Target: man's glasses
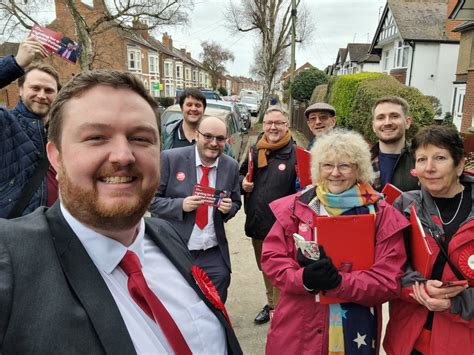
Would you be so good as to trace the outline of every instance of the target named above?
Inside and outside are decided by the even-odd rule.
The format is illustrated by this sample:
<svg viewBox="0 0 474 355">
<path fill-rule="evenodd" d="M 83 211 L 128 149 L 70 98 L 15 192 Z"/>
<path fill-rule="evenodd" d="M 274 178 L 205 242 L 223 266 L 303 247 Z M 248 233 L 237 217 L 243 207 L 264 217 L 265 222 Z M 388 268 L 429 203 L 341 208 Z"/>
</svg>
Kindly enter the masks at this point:
<svg viewBox="0 0 474 355">
<path fill-rule="evenodd" d="M 351 163 L 343 163 L 335 164 L 329 163 L 325 162 L 327 163 L 321 163 L 320 166 L 322 171 L 326 173 L 330 173 L 334 170 L 335 166 L 341 174 L 347 174 L 352 172 L 355 166 L 355 164 Z"/>
<path fill-rule="evenodd" d="M 206 142 L 211 142 L 215 139 L 217 143 L 221 144 L 225 143 L 226 139 L 226 137 L 224 136 L 214 136 L 209 134 L 205 134 L 197 130 L 198 133 L 201 134 Z"/>
<path fill-rule="evenodd" d="M 306 119 L 310 122 L 315 122 L 318 118 L 320 122 L 326 122 L 331 116 L 327 114 L 321 114 L 319 115 L 312 115 Z"/>
<path fill-rule="evenodd" d="M 265 127 L 271 128 L 274 124 L 276 128 L 279 128 L 284 126 L 288 123 L 284 121 L 264 121 L 263 123 Z"/>
</svg>

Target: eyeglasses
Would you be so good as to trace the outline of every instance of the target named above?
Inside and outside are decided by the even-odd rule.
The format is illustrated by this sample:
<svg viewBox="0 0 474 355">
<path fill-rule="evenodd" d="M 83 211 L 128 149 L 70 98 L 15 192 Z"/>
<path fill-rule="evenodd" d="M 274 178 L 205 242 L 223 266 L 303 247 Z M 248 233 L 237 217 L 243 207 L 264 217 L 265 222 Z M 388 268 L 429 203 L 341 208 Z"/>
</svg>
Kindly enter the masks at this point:
<svg viewBox="0 0 474 355">
<path fill-rule="evenodd" d="M 311 122 L 315 122 L 318 118 L 320 122 L 324 122 L 328 120 L 331 116 L 327 114 L 321 114 L 319 115 L 310 115 L 310 117 L 308 117 L 307 121 Z"/>
<path fill-rule="evenodd" d="M 201 134 L 206 142 L 211 142 L 215 139 L 218 144 L 223 144 L 224 142 L 225 144 L 226 138 L 225 136 L 215 136 L 208 134 L 204 134 L 198 130 L 196 131 L 200 134 Z"/>
<path fill-rule="evenodd" d="M 352 172 L 355 166 L 355 164 L 351 163 L 347 163 L 343 162 L 345 163 L 334 164 L 330 163 L 321 163 L 320 166 L 322 171 L 326 173 L 330 173 L 333 172 L 334 168 L 337 167 L 338 171 L 343 174 L 347 174 Z"/>
<path fill-rule="evenodd" d="M 288 123 L 284 121 L 264 121 L 263 123 L 265 127 L 271 128 L 274 124 L 276 128 L 279 128 L 284 126 Z"/>
</svg>

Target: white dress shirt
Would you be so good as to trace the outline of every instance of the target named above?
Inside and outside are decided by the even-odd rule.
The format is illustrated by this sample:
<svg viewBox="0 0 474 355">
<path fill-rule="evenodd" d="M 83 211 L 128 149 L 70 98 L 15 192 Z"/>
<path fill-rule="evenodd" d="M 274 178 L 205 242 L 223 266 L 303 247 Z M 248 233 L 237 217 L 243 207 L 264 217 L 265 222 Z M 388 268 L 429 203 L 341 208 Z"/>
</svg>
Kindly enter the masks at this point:
<svg viewBox="0 0 474 355">
<path fill-rule="evenodd" d="M 214 226 L 214 212 L 215 208 L 212 206 L 208 206 L 208 222 L 204 229 L 201 230 L 195 223 L 188 244 L 188 250 L 205 250 L 217 246 L 218 244 Z M 215 162 L 210 166 L 211 168 L 208 175 L 209 181 L 209 186 L 215 188 L 219 157 Z M 200 182 L 203 174 L 201 167 L 203 165 L 198 153 L 197 148 L 195 146 L 196 166 L 196 171 L 197 183 Z"/>
<path fill-rule="evenodd" d="M 227 354 L 226 338 L 224 329 L 216 317 L 195 292 L 175 267 L 152 240 L 144 234 L 145 224 L 142 218 L 139 227 L 139 231 L 134 243 L 127 248 L 137 255 L 142 265 L 142 271 L 149 287 L 157 296 L 166 308 L 178 326 L 193 354 Z M 81 242 L 106 283 L 117 305 L 138 354 L 172 354 L 173 352 L 166 338 L 159 325 L 149 318 L 133 300 L 129 294 L 127 285 L 128 277 L 118 265 L 127 251 L 126 247 L 117 241 L 100 234 L 84 225 L 75 218 L 61 204 L 61 210 L 66 220 Z"/>
</svg>

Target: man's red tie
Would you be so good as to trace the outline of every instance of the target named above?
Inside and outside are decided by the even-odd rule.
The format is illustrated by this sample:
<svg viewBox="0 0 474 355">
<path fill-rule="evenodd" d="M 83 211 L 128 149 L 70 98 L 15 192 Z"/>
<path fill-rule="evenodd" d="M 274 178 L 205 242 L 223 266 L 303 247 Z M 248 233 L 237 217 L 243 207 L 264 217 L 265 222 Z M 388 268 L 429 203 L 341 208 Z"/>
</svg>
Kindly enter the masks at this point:
<svg viewBox="0 0 474 355">
<path fill-rule="evenodd" d="M 196 213 L 196 224 L 201 230 L 205 228 L 205 227 L 208 223 L 208 206 L 206 205 L 202 205 L 197 208 Z M 200 183 L 200 185 L 205 186 L 209 186 L 209 179 L 208 175 L 211 168 L 203 165 L 201 165 L 202 173 L 202 177 Z"/>
<path fill-rule="evenodd" d="M 138 256 L 133 252 L 128 249 L 125 255 L 119 265 L 128 277 L 128 289 L 130 294 L 133 299 L 146 314 L 159 325 L 175 354 L 192 354 L 192 353 L 181 332 L 171 316 L 158 298 L 148 286 L 141 270 L 141 266 Z"/>
</svg>

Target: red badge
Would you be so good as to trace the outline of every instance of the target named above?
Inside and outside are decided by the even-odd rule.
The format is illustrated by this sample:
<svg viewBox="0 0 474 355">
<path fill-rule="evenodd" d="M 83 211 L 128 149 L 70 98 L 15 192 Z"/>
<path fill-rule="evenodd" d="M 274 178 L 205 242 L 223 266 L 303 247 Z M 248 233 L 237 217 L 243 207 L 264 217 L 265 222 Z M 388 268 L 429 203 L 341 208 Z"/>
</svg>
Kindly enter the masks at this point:
<svg viewBox="0 0 474 355">
<path fill-rule="evenodd" d="M 281 171 L 284 171 L 286 169 L 286 165 L 282 163 L 278 165 L 278 169 Z"/>
<path fill-rule="evenodd" d="M 469 245 L 462 250 L 459 256 L 458 263 L 459 268 L 468 281 L 471 286 L 474 285 L 474 245 Z"/>
<path fill-rule="evenodd" d="M 184 172 L 177 172 L 176 177 L 177 180 L 181 182 L 185 180 L 185 176 Z"/>
</svg>

